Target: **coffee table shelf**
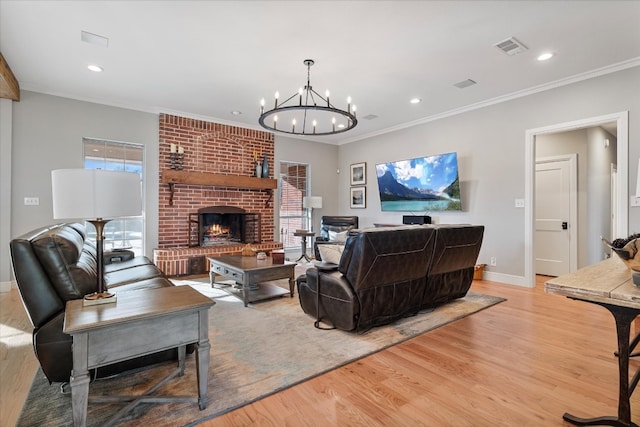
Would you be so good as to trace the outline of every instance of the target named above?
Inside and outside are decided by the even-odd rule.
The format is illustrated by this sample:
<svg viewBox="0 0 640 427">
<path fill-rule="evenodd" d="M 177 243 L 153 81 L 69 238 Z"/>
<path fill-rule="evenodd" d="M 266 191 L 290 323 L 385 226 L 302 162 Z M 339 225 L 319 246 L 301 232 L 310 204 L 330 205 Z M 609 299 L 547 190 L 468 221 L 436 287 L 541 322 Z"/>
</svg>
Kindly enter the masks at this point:
<svg viewBox="0 0 640 427">
<path fill-rule="evenodd" d="M 288 293 L 293 297 L 295 285 L 295 263 L 287 262 L 275 265 L 270 257 L 260 260 L 255 257 L 232 256 L 210 257 L 210 282 L 212 287 L 218 287 L 243 300 L 245 307 L 250 303 L 282 296 Z M 274 284 L 264 282 L 280 279 L 289 279 L 289 291 Z M 215 282 L 216 274 L 234 280 L 239 286 L 224 284 Z"/>
</svg>

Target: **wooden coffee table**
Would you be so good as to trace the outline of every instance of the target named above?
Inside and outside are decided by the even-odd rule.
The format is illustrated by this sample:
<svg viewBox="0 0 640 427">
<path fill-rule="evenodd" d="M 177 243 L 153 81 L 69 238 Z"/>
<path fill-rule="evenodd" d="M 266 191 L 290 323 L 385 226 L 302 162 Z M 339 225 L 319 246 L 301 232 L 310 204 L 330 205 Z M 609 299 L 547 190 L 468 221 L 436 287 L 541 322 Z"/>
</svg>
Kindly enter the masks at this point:
<svg viewBox="0 0 640 427">
<path fill-rule="evenodd" d="M 243 300 L 245 308 L 251 302 L 274 298 L 289 293 L 293 298 L 295 286 L 295 263 L 286 261 L 282 264 L 274 264 L 271 257 L 261 260 L 255 257 L 232 256 L 210 257 L 210 285 L 215 288 L 215 278 L 217 274 L 233 280 L 242 288 L 235 291 L 233 285 L 224 285 L 223 289 Z M 279 286 L 263 282 L 289 278 L 289 291 Z"/>
<path fill-rule="evenodd" d="M 73 337 L 73 368 L 70 382 L 74 426 L 82 426 L 86 424 L 89 385 L 90 381 L 89 370 L 114 363 L 172 348 L 178 348 L 178 368 L 141 396 L 99 396 L 90 398 L 91 402 L 130 402 L 106 423 L 110 425 L 136 405 L 145 402 L 160 403 L 177 401 L 198 402 L 200 409 L 206 408 L 210 345 L 208 337 L 208 310 L 215 302 L 188 286 L 173 286 L 161 288 L 137 290 L 118 293 L 117 302 L 103 305 L 83 306 L 82 300 L 67 301 L 63 331 Z M 170 379 L 184 373 L 186 350 L 186 344 L 197 343 L 196 353 L 198 397 L 158 397 L 149 395 Z"/>
</svg>

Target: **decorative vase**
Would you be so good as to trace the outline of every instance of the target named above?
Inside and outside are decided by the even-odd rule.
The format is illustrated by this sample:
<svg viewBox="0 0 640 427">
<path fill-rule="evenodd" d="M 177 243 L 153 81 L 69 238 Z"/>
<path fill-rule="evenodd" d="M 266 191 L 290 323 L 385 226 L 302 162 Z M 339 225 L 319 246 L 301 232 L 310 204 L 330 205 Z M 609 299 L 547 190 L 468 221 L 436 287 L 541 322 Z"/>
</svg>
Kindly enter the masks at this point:
<svg viewBox="0 0 640 427">
<path fill-rule="evenodd" d="M 264 178 L 268 178 L 269 176 L 269 167 L 266 154 L 265 152 L 263 156 L 262 169 L 262 177 Z"/>
<path fill-rule="evenodd" d="M 256 162 L 255 169 L 255 176 L 259 178 L 262 177 L 262 165 L 258 162 Z"/>
</svg>

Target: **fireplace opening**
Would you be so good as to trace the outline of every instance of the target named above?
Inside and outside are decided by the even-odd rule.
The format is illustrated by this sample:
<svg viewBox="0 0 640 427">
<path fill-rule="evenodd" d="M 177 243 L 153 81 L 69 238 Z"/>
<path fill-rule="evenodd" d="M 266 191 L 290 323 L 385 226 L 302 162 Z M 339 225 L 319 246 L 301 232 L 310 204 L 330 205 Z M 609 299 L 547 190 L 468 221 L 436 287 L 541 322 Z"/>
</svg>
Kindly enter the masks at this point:
<svg viewBox="0 0 640 427">
<path fill-rule="evenodd" d="M 241 208 L 230 206 L 212 206 L 199 209 L 197 213 L 193 213 L 189 215 L 189 246 L 211 246 L 226 245 L 242 243 L 261 243 L 261 217 L 259 213 L 250 213 Z"/>
</svg>

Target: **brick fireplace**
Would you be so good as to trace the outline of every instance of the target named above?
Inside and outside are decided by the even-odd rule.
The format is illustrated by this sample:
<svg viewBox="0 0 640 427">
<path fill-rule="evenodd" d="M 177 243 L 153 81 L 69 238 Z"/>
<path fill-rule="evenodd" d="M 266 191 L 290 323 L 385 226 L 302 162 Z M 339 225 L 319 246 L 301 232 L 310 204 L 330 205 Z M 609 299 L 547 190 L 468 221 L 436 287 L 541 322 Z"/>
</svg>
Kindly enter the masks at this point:
<svg viewBox="0 0 640 427">
<path fill-rule="evenodd" d="M 260 242 L 250 243 L 253 248 L 264 251 L 282 248 L 282 244 L 274 241 L 274 216 L 273 193 L 276 183 L 273 179 L 274 161 L 274 139 L 271 133 L 171 115 L 161 114 L 159 118 L 159 226 L 158 247 L 154 252 L 154 263 L 167 274 L 172 276 L 198 273 L 208 268 L 206 257 L 240 253 L 245 243 L 231 242 L 219 245 L 199 246 L 189 245 L 192 232 L 190 218 L 201 209 L 214 206 L 225 206 L 230 209 L 257 214 L 260 219 Z M 269 164 L 270 178 L 255 178 L 255 160 L 261 160 L 265 154 Z M 181 171 L 172 169 L 171 148 L 184 152 Z"/>
<path fill-rule="evenodd" d="M 261 234 L 261 214 L 248 212 L 244 209 L 231 206 L 211 206 L 199 209 L 197 213 L 190 214 L 189 243 L 189 247 L 204 246 L 216 246 L 240 243 L 262 243 Z"/>
</svg>

